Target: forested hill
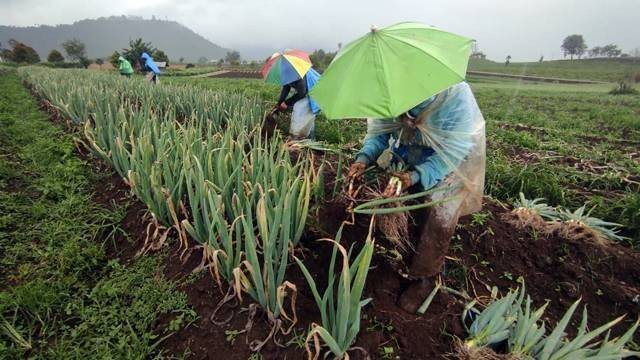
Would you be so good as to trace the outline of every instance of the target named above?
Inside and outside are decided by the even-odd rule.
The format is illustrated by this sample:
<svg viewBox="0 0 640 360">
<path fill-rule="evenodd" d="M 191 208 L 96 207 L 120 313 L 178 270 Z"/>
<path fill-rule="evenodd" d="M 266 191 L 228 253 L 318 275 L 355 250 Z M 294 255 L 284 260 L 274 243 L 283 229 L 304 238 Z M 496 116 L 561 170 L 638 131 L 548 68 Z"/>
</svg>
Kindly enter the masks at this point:
<svg viewBox="0 0 640 360">
<path fill-rule="evenodd" d="M 3 47 L 8 47 L 9 39 L 14 39 L 33 47 L 43 60 L 52 49 L 62 50 L 61 42 L 76 37 L 86 44 L 88 58 L 103 58 L 108 56 L 115 50 L 119 51 L 128 45 L 130 39 L 142 38 L 146 42 L 152 42 L 153 46 L 164 51 L 171 60 L 175 61 L 182 57 L 187 61 L 195 61 L 201 57 L 209 59 L 216 59 L 223 58 L 228 50 L 215 44 L 186 27 L 174 21 L 152 19 L 146 20 L 139 17 L 114 16 L 106 18 L 90 19 L 78 21 L 72 24 L 49 26 L 44 25 L 33 27 L 0 26 L 0 41 Z"/>
</svg>

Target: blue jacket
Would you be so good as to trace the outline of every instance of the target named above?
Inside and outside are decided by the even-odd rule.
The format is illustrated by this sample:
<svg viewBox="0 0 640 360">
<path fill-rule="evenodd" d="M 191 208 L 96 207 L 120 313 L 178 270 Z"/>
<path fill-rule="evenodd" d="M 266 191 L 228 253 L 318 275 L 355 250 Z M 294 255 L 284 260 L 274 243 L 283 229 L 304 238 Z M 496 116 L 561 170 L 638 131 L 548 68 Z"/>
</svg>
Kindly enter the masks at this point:
<svg viewBox="0 0 640 360">
<path fill-rule="evenodd" d="M 150 71 L 157 75 L 161 73 L 160 70 L 154 62 L 152 58 L 145 52 L 143 52 L 141 56 L 143 70 L 148 71 Z"/>
<path fill-rule="evenodd" d="M 445 178 L 450 173 L 465 159 L 474 145 L 472 138 L 468 135 L 473 131 L 472 127 L 479 112 L 475 99 L 468 85 L 463 82 L 452 87 L 437 95 L 445 97 L 444 101 L 433 104 L 437 96 L 431 97 L 407 112 L 411 117 L 415 117 L 428 108 L 431 112 L 427 119 L 428 127 L 433 133 L 431 141 L 437 141 L 441 150 L 437 152 L 431 147 L 425 146 L 420 131 L 415 131 L 415 138 L 405 144 L 400 141 L 400 126 L 394 131 L 388 133 L 366 138 L 362 148 L 357 155 L 356 161 L 368 164 L 375 162 L 385 149 L 389 149 L 407 164 L 411 172 L 412 184 L 420 183 L 423 189 L 429 189 Z M 437 108 L 429 109 L 431 105 L 437 106 Z"/>
</svg>

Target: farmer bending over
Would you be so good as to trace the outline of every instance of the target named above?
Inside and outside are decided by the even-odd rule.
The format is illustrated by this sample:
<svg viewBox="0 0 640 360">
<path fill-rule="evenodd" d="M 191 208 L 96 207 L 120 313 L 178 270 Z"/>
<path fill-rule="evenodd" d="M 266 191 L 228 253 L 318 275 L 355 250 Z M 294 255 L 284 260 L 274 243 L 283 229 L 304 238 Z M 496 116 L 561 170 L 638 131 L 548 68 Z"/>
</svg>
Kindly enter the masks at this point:
<svg viewBox="0 0 640 360">
<path fill-rule="evenodd" d="M 159 80 L 158 75 L 160 74 L 160 70 L 154 62 L 152 58 L 145 52 L 143 52 L 140 60 L 141 70 L 146 73 L 146 77 L 149 82 L 153 84 L 158 84 Z"/>
<path fill-rule="evenodd" d="M 134 71 L 130 63 L 122 56 L 121 55 L 118 59 L 118 67 L 120 74 L 125 76 L 130 78 Z"/>
<path fill-rule="evenodd" d="M 360 177 L 368 165 L 375 164 L 386 167 L 390 163 L 400 160 L 407 166 L 405 171 L 393 174 L 399 181 L 389 183 L 384 193 L 387 197 L 397 196 L 399 186 L 401 193 L 414 186 L 418 190 L 438 189 L 427 201 L 449 200 L 427 209 L 427 222 L 421 225 L 421 233 L 415 245 L 416 252 L 410 264 L 410 275 L 414 282 L 401 294 L 399 305 L 413 314 L 433 288 L 436 276 L 442 269 L 452 236 L 455 230 L 459 217 L 481 210 L 485 170 L 485 122 L 468 84 L 461 82 L 429 98 L 395 119 L 369 119 L 363 147 L 349 170 L 348 177 L 352 179 Z"/>
<path fill-rule="evenodd" d="M 275 109 L 279 111 L 284 111 L 293 106 L 289 132 L 293 140 L 299 140 L 307 138 L 314 138 L 315 122 L 316 115 L 320 110 L 318 106 L 313 100 L 309 98 L 308 93 L 320 77 L 320 76 L 314 69 L 310 69 L 302 78 L 283 86 Z M 295 93 L 289 98 L 290 89 L 294 89 Z"/>
</svg>

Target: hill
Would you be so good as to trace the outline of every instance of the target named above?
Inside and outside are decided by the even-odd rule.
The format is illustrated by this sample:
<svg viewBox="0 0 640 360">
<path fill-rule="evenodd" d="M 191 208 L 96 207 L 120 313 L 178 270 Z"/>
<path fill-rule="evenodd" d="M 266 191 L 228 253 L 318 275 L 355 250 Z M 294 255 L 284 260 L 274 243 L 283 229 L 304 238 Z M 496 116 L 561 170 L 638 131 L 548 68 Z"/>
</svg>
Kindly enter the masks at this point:
<svg viewBox="0 0 640 360">
<path fill-rule="evenodd" d="M 520 63 L 512 62 L 508 67 L 503 63 L 480 59 L 471 59 L 468 69 L 474 71 L 482 71 L 524 75 L 600 81 L 618 81 L 627 78 L 633 78 L 636 74 L 640 74 L 640 58 L 620 58 L 612 59 L 597 58 L 593 59 L 567 60 L 557 60 L 538 62 L 524 62 Z"/>
<path fill-rule="evenodd" d="M 0 26 L 0 42 L 6 47 L 10 38 L 32 46 L 38 53 L 43 60 L 52 49 L 62 50 L 61 43 L 70 38 L 78 38 L 86 44 L 88 58 L 104 58 L 108 56 L 115 50 L 119 51 L 128 45 L 129 40 L 139 38 L 149 41 L 156 47 L 165 51 L 171 60 L 175 61 L 181 57 L 188 61 L 195 61 L 203 56 L 209 59 L 218 59 L 224 56 L 229 49 L 222 48 L 186 27 L 174 21 L 152 19 L 146 20 L 139 17 L 113 16 L 108 18 L 88 19 L 69 24 L 52 26 L 44 25 L 33 27 Z"/>
</svg>

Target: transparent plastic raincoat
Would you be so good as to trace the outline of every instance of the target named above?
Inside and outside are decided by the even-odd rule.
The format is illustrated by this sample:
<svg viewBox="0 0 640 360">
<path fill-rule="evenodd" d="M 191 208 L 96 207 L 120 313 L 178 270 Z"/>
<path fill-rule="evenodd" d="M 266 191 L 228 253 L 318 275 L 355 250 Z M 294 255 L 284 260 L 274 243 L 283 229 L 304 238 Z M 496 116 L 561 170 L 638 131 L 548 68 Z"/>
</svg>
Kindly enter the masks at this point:
<svg viewBox="0 0 640 360">
<path fill-rule="evenodd" d="M 413 184 L 420 184 L 425 190 L 437 186 L 450 186 L 452 191 L 447 191 L 447 196 L 455 196 L 459 201 L 450 202 L 458 216 L 463 216 L 481 209 L 484 184 L 485 166 L 485 122 L 470 88 L 467 83 L 461 82 L 426 100 L 409 111 L 407 115 L 418 119 L 416 130 L 405 127 L 400 119 L 369 119 L 367 134 L 362 149 L 357 156 L 357 161 L 368 163 L 375 161 L 383 165 L 382 155 L 392 153 L 395 161 L 403 160 L 411 174 Z"/>
</svg>

